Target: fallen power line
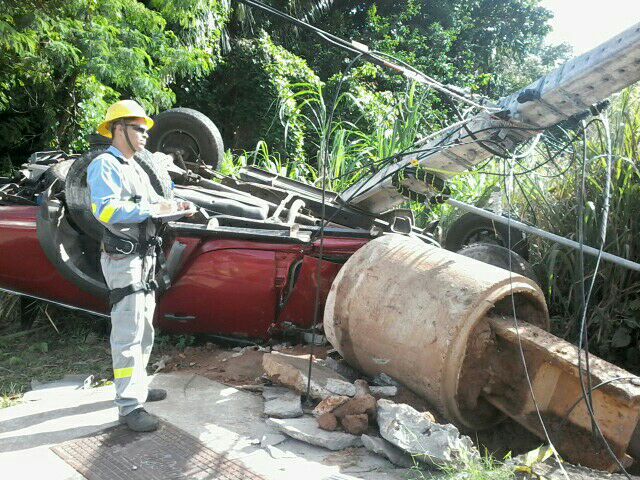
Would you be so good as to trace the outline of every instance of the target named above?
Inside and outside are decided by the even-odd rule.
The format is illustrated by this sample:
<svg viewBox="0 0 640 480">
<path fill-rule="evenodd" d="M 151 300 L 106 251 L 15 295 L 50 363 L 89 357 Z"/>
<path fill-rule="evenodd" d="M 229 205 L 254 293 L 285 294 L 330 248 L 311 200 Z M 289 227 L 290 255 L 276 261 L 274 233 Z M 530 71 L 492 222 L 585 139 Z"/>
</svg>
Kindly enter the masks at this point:
<svg viewBox="0 0 640 480">
<path fill-rule="evenodd" d="M 542 237 L 557 243 L 577 250 L 581 250 L 585 253 L 596 257 L 601 256 L 602 259 L 636 271 L 640 271 L 640 264 L 624 258 L 601 251 L 600 249 L 580 244 L 580 243 L 546 231 L 489 211 L 451 198 L 446 202 L 460 209 L 486 218 L 498 223 L 510 226 L 521 231 Z"/>
</svg>

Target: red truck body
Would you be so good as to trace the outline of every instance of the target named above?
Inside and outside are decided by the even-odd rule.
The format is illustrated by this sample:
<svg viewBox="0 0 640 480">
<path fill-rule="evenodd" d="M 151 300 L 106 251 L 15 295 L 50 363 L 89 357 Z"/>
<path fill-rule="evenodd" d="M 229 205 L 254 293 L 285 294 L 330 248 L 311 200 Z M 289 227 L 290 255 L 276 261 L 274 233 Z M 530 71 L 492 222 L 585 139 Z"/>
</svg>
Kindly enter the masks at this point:
<svg viewBox="0 0 640 480">
<path fill-rule="evenodd" d="M 180 269 L 172 285 L 158 300 L 154 323 L 164 331 L 187 333 L 204 333 L 266 339 L 273 333 L 289 325 L 301 328 L 309 328 L 313 322 L 318 277 L 320 281 L 319 299 L 320 317 L 329 288 L 342 263 L 369 240 L 364 238 L 325 237 L 323 249 L 323 262 L 319 261 L 319 240 L 309 244 L 280 243 L 246 240 L 178 236 L 174 240 L 187 245 Z M 108 314 L 108 306 L 105 300 L 85 292 L 61 275 L 44 253 L 37 236 L 36 220 L 38 206 L 2 206 L 0 210 L 0 289 L 97 313 Z"/>
</svg>

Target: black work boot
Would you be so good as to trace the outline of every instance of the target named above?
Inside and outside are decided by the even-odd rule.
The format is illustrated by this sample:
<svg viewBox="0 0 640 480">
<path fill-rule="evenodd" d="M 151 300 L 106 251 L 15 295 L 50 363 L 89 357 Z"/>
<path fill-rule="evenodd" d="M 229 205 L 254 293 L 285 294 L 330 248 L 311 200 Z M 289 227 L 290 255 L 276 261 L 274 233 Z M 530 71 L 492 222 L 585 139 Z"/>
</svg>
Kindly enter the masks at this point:
<svg viewBox="0 0 640 480">
<path fill-rule="evenodd" d="M 162 389 L 149 389 L 147 395 L 146 402 L 154 402 L 163 400 L 167 397 L 167 393 L 166 390 Z"/>
<path fill-rule="evenodd" d="M 120 418 L 120 423 L 123 423 L 127 425 L 129 429 L 138 432 L 150 432 L 156 430 L 159 426 L 159 420 L 154 416 L 150 414 L 143 408 L 139 408 Z"/>
</svg>

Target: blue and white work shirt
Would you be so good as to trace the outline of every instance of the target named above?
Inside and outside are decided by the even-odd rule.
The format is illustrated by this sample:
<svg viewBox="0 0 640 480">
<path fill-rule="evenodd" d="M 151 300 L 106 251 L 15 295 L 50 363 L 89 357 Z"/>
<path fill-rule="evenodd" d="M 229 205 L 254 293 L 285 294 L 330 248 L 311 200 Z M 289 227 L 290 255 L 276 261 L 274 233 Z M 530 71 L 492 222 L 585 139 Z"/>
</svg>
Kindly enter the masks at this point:
<svg viewBox="0 0 640 480">
<path fill-rule="evenodd" d="M 91 197 L 92 213 L 107 229 L 116 235 L 135 241 L 139 241 L 139 230 L 140 224 L 151 217 L 151 205 L 163 201 L 162 197 L 156 193 L 152 186 L 148 175 L 136 161 L 126 159 L 122 153 L 117 148 L 110 146 L 105 153 L 98 155 L 90 164 L 87 171 L 87 184 L 89 188 Z M 155 235 L 155 227 L 152 222 L 147 222 L 147 235 L 151 236 Z"/>
</svg>

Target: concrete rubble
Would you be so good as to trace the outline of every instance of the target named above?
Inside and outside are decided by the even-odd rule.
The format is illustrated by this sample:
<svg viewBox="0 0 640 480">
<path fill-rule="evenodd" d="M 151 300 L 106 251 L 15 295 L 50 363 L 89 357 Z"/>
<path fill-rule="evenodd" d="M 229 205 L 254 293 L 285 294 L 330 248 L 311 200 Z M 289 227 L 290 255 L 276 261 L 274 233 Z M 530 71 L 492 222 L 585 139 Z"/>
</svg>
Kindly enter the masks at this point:
<svg viewBox="0 0 640 480">
<path fill-rule="evenodd" d="M 335 431 L 338 426 L 338 421 L 336 417 L 331 412 L 327 412 L 317 417 L 317 421 L 319 428 L 328 431 Z"/>
<path fill-rule="evenodd" d="M 266 416 L 279 418 L 296 418 L 302 416 L 303 412 L 301 402 L 301 396 L 297 393 L 285 388 L 279 387 L 264 387 L 262 394 L 265 399 L 264 410 Z"/>
<path fill-rule="evenodd" d="M 344 396 L 353 397 L 356 393 L 356 387 L 352 383 L 333 378 L 328 378 L 326 385 L 326 389 L 330 391 L 332 394 Z"/>
<path fill-rule="evenodd" d="M 407 454 L 383 438 L 375 437 L 364 434 L 361 437 L 363 444 L 367 449 L 386 458 L 395 465 L 405 468 L 411 468 L 415 463 L 411 456 Z"/>
<path fill-rule="evenodd" d="M 406 404 L 397 404 L 385 399 L 380 399 L 377 403 L 378 422 L 381 436 L 392 444 L 423 462 L 436 466 L 455 465 L 463 455 L 479 455 L 470 437 L 460 435 L 458 429 L 452 424 L 437 424 L 429 413 L 421 413 Z"/>
<path fill-rule="evenodd" d="M 335 416 L 340 419 L 349 415 L 367 414 L 368 415 L 375 419 L 376 413 L 376 401 L 374 397 L 366 393 L 365 395 L 357 396 L 349 400 L 332 411 Z"/>
<path fill-rule="evenodd" d="M 309 355 L 304 355 L 298 356 L 279 353 L 267 353 L 263 355 L 263 368 L 268 377 L 275 383 L 289 387 L 301 394 L 306 394 L 308 383 Z M 332 394 L 327 388 L 327 381 L 330 379 L 346 382 L 346 379 L 334 371 L 314 359 L 314 364 L 312 370 L 309 395 L 313 398 L 318 399 L 324 399 Z"/>
<path fill-rule="evenodd" d="M 343 360 L 338 360 L 328 355 L 322 362 L 323 365 L 333 370 L 343 377 L 347 379 L 348 381 L 353 382 L 359 378 L 359 373 L 349 365 Z"/>
<path fill-rule="evenodd" d="M 381 374 L 376 377 L 377 386 L 370 386 L 364 379 L 356 379 L 352 384 L 330 369 L 315 364 L 312 373 L 312 396 L 320 400 L 311 413 L 314 417 L 283 419 L 269 418 L 268 423 L 275 426 L 283 433 L 298 440 L 332 450 L 340 450 L 350 447 L 363 445 L 369 450 L 387 459 L 395 465 L 406 468 L 413 466 L 420 462 L 436 466 L 456 464 L 462 456 L 479 455 L 470 438 L 461 435 L 455 426 L 438 424 L 429 412 L 420 413 L 406 404 L 396 404 L 389 400 L 373 397 L 393 396 L 398 393 L 398 383 L 387 375 Z M 263 365 L 265 372 L 270 379 L 293 390 L 289 392 L 299 398 L 298 392 L 306 388 L 309 357 L 301 357 L 279 354 L 264 355 Z M 286 387 L 265 387 L 263 395 L 267 403 L 286 396 Z M 272 455 L 280 455 L 276 448 Z M 377 436 L 378 427 L 382 438 Z"/>
<path fill-rule="evenodd" d="M 356 414 L 346 415 L 340 419 L 341 424 L 345 431 L 354 435 L 362 435 L 367 431 L 369 423 L 369 419 L 368 414 L 365 413 L 361 414 Z"/>
<path fill-rule="evenodd" d="M 279 444 L 286 440 L 286 436 L 280 434 L 268 433 L 262 436 L 260 440 L 260 445 L 263 449 L 269 446 L 274 446 Z"/>
<path fill-rule="evenodd" d="M 315 419 L 311 417 L 305 417 L 293 419 L 282 419 L 268 418 L 267 423 L 279 429 L 279 431 L 295 439 L 314 445 L 329 449 L 334 451 L 341 450 L 351 447 L 357 447 L 362 446 L 362 442 L 359 436 L 349 434 L 342 432 L 329 432 L 319 428 Z"/>
<path fill-rule="evenodd" d="M 371 386 L 370 389 L 371 394 L 376 397 L 391 397 L 396 396 L 398 392 L 398 388 L 395 386 Z"/>
<path fill-rule="evenodd" d="M 455 426 L 438 424 L 429 412 L 420 413 L 406 404 L 396 404 L 389 400 L 375 398 L 398 395 L 399 383 L 383 372 L 374 378 L 377 385 L 371 387 L 364 379 L 356 379 L 352 384 L 331 369 L 323 366 L 321 361 L 315 361 L 312 371 L 311 397 L 320 400 L 312 411 L 313 417 L 292 418 L 285 420 L 286 416 L 279 412 L 267 421 L 285 434 L 305 442 L 332 450 L 338 450 L 363 444 L 371 451 L 386 458 L 397 466 L 408 467 L 420 462 L 438 466 L 455 464 L 462 456 L 478 455 L 470 438 L 461 435 Z M 295 398 L 299 401 L 299 394 L 306 390 L 309 357 L 275 353 L 263 355 L 263 367 L 268 379 L 286 387 L 265 387 L 263 393 L 265 400 L 265 413 L 276 411 L 267 408 L 268 403 L 284 398 Z M 377 437 L 377 428 L 383 438 Z M 299 416 L 297 409 L 294 416 Z"/>
<path fill-rule="evenodd" d="M 372 379 L 372 384 L 376 386 L 385 387 L 385 386 L 400 387 L 401 385 L 400 383 L 385 373 L 381 373 L 377 375 Z"/>
<path fill-rule="evenodd" d="M 331 412 L 348 401 L 349 401 L 350 397 L 336 395 L 332 395 L 322 400 L 314 409 L 312 413 L 315 417 L 319 417 L 327 413 Z"/>
</svg>

